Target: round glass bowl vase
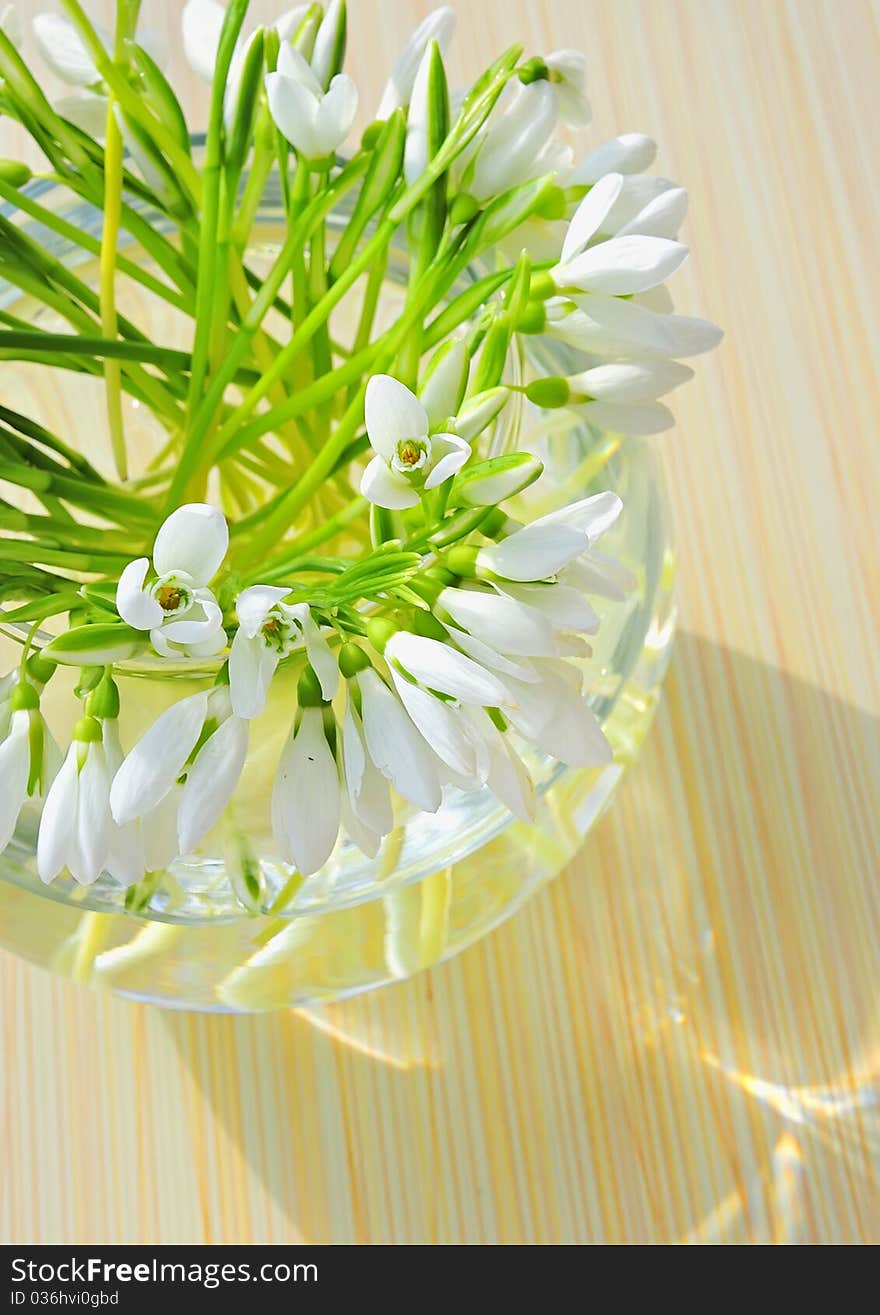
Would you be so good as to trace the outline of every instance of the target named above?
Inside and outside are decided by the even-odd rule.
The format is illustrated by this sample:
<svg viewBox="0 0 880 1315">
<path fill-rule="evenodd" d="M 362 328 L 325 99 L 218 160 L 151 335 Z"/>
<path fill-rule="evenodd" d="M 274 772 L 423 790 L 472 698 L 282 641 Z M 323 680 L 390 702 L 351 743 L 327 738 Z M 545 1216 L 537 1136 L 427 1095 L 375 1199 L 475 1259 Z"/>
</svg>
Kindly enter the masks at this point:
<svg viewBox="0 0 880 1315">
<path fill-rule="evenodd" d="M 508 405 L 491 439 L 493 452 L 527 448 L 543 458 L 546 474 L 524 497 L 533 516 L 607 488 L 620 493 L 625 510 L 601 546 L 630 570 L 636 584 L 624 603 L 593 599 L 602 625 L 586 667 L 588 699 L 613 748 L 614 763 L 599 770 L 570 769 L 534 753 L 525 755 L 538 787 L 535 823 L 518 822 L 488 791 L 466 794 L 450 789 L 437 815 L 420 814 L 397 801 L 396 826 L 372 861 L 343 839 L 323 870 L 304 881 L 277 856 L 268 819 L 272 777 L 290 723 L 296 672 L 279 672 L 265 714 L 253 723 L 248 763 L 230 810 L 201 848 L 127 893 L 108 876 L 85 888 L 64 877 L 44 887 L 34 866 L 39 804 L 25 807 L 15 837 L 0 858 L 0 945 L 34 963 L 131 998 L 182 1009 L 249 1012 L 338 998 L 408 976 L 465 948 L 497 926 L 567 863 L 609 803 L 651 724 L 672 641 L 674 557 L 662 477 L 653 443 L 599 435 L 572 411 L 543 412 L 520 403 Z M 100 379 L 20 362 L 4 366 L 4 403 L 39 420 L 106 469 L 109 449 Z M 211 681 L 213 673 L 153 660 L 119 670 L 122 742 L 127 748 L 169 704 Z M 127 282 L 120 291 L 120 309 L 164 345 L 188 348 L 191 324 L 160 300 Z M 545 338 L 529 338 L 509 362 L 513 380 L 577 368 L 564 347 Z M 271 181 L 258 216 L 248 262 L 258 271 L 271 261 L 285 233 L 277 187 Z M 66 745 L 75 718 L 74 671 L 61 669 L 46 688 L 42 706 L 59 744 Z M 142 469 L 167 436 L 144 407 L 128 401 L 125 431 Z M 37 184 L 40 204 L 99 235 L 101 215 L 49 185 Z M 65 323 L 0 280 L 0 307 L 47 330 L 66 331 Z M 97 285 L 97 265 L 84 251 L 40 229 L 39 239 L 89 283 Z M 393 252 L 379 313 L 389 318 L 400 305 L 406 282 L 406 252 Z M 23 638 L 0 614 L 0 672 L 13 667 Z M 331 216 L 331 236 L 345 228 L 346 209 Z M 132 242 L 124 254 L 148 266 L 144 253 Z M 12 213 L 28 232 L 40 227 L 32 218 Z M 0 486 L 3 497 L 21 502 L 23 491 Z"/>
</svg>

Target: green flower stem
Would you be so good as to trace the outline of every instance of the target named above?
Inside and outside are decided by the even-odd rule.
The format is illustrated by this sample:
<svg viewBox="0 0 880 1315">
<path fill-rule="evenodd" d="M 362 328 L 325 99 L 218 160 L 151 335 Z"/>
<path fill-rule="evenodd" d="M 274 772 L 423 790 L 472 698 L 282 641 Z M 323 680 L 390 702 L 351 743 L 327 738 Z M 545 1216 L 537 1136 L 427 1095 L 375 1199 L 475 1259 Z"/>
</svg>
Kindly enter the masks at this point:
<svg viewBox="0 0 880 1315">
<path fill-rule="evenodd" d="M 118 242 L 122 194 L 123 152 L 122 136 L 116 117 L 113 95 L 108 98 L 105 135 L 103 221 L 100 261 L 100 292 L 101 328 L 104 338 L 115 339 L 117 335 L 117 317 L 115 301 L 116 271 L 116 251 Z M 107 413 L 112 452 L 117 476 L 122 482 L 128 478 L 128 464 L 121 405 L 121 370 L 118 360 L 107 357 L 104 364 Z M 117 28 L 116 53 L 118 58 L 120 41 L 119 24 Z"/>
<path fill-rule="evenodd" d="M 75 352 L 83 356 L 95 355 L 101 357 L 160 365 L 170 373 L 189 370 L 191 359 L 189 353 L 158 346 L 148 341 L 134 342 L 98 337 L 48 333 L 34 330 L 24 331 L 1 330 L 0 335 L 0 346 L 9 349 L 20 347 L 25 348 L 38 348 L 44 352 L 65 354 Z"/>
<path fill-rule="evenodd" d="M 180 185 L 186 189 L 195 205 L 199 204 L 201 185 L 199 173 L 186 151 L 182 148 L 171 130 L 146 107 L 142 99 L 131 87 L 124 73 L 114 63 L 88 18 L 78 0 L 62 0 L 63 6 L 80 35 L 101 76 L 118 101 L 123 112 L 143 128 L 169 162 Z M 240 10 L 239 28 L 247 6 L 247 0 L 234 0 L 229 11 Z M 218 66 L 221 58 L 218 51 Z M 226 74 L 224 69 L 224 86 Z"/>
<path fill-rule="evenodd" d="M 233 226 L 233 242 L 242 252 L 250 239 L 256 216 L 275 159 L 273 126 L 267 105 L 263 103 L 258 112 L 254 133 L 254 145 L 249 172 L 239 203 L 238 210 Z"/>
<path fill-rule="evenodd" d="M 2 557 L 6 560 L 60 567 L 69 571 L 107 575 L 120 572 L 131 559 L 130 554 L 106 553 L 96 549 L 89 553 L 73 552 L 60 549 L 53 543 L 47 544 L 33 540 L 5 540 L 2 546 Z"/>
<path fill-rule="evenodd" d="M 28 214 L 50 230 L 96 256 L 100 256 L 101 242 L 90 234 L 80 229 L 41 205 L 23 190 L 10 186 L 0 178 L 0 197 L 24 213 Z M 189 313 L 190 303 L 167 284 L 156 278 L 137 264 L 117 253 L 116 262 L 118 271 L 185 313 Z"/>
<path fill-rule="evenodd" d="M 225 15 L 216 58 L 202 176 L 202 202 L 195 312 L 196 325 L 188 402 L 188 414 L 191 421 L 201 401 L 214 331 L 215 307 L 222 303 L 229 270 L 222 250 L 218 252 L 218 229 L 220 221 L 223 157 L 223 118 L 224 96 L 229 69 L 247 6 L 247 0 L 234 0 Z"/>
<path fill-rule="evenodd" d="M 178 466 L 168 494 L 166 506 L 169 511 L 177 505 L 194 472 L 202 442 L 213 421 L 215 410 L 221 403 L 225 390 L 248 352 L 252 340 L 272 306 L 290 267 L 292 257 L 310 235 L 312 227 L 358 179 L 364 171 L 367 163 L 365 158 L 356 158 L 350 165 L 343 169 L 331 188 L 307 207 L 298 223 L 292 227 L 278 256 L 230 347 L 222 366 L 214 376 L 198 412 L 188 430 L 180 455 Z M 260 396 L 276 381 L 272 378 Z"/>
<path fill-rule="evenodd" d="M 35 421 L 5 406 L 0 403 L 0 421 L 18 434 L 30 444 L 37 444 L 48 449 L 64 459 L 72 469 L 78 472 L 85 480 L 101 485 L 105 483 L 104 479 L 85 457 Z"/>
<path fill-rule="evenodd" d="M 54 495 L 75 506 L 79 506 L 129 529 L 137 523 L 149 528 L 155 526 L 155 512 L 142 498 L 127 495 L 126 491 L 89 485 L 74 475 L 62 475 L 48 470 L 6 461 L 0 463 L 0 479 L 19 487 L 26 488 L 39 495 L 45 492 Z"/>
</svg>

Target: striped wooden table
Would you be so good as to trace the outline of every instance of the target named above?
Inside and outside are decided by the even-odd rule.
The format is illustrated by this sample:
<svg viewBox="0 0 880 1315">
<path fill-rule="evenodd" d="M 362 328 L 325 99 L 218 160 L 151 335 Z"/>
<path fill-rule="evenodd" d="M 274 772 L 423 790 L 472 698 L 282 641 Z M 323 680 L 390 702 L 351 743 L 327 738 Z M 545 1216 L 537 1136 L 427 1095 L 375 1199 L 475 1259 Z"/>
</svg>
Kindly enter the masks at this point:
<svg viewBox="0 0 880 1315">
<path fill-rule="evenodd" d="M 246 1019 L 165 1014 L 86 992 L 6 957 L 0 961 L 0 1240 L 53 1242 L 292 1241 L 880 1241 L 880 1137 L 880 737 L 877 385 L 873 364 L 880 335 L 880 264 L 876 256 L 879 9 L 863 0 L 488 0 L 463 17 L 452 69 L 469 75 L 516 36 L 538 51 L 578 44 L 590 54 L 595 140 L 638 127 L 660 138 L 659 169 L 688 183 L 694 203 L 687 231 L 697 256 L 676 282 L 680 307 L 721 321 L 727 341 L 675 401 L 680 429 L 662 439 L 681 541 L 681 629 L 665 701 L 642 759 L 611 813 L 570 870 L 508 925 L 456 961 L 373 997 L 323 1010 Z M 429 6 L 421 0 L 352 0 L 353 70 L 369 105 L 400 34 Z M 172 38 L 171 75 L 198 117 L 207 97 L 180 63 L 176 3 L 150 1 L 148 17 Z M 2 155 L 16 146 L 4 124 Z"/>
</svg>

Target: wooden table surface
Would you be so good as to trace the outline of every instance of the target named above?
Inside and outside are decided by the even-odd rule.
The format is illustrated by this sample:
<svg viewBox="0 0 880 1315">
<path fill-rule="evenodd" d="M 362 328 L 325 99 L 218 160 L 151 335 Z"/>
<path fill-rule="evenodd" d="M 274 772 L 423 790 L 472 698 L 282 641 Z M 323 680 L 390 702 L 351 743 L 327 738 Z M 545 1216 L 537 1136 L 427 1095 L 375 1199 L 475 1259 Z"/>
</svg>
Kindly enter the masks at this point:
<svg viewBox="0 0 880 1315">
<path fill-rule="evenodd" d="M 877 255 L 880 10 L 868 0 L 484 0 L 462 7 L 452 73 L 469 76 L 515 37 L 537 52 L 574 44 L 588 51 L 595 118 L 589 141 L 637 128 L 661 140 L 657 168 L 690 187 L 692 261 L 676 281 L 679 308 L 719 320 L 728 337 L 675 400 L 679 429 L 661 438 L 680 540 L 680 631 L 665 698 L 642 758 L 608 816 L 570 870 L 503 928 L 455 961 L 377 995 L 330 1008 L 251 1018 L 179 1016 L 93 994 L 5 956 L 0 961 L 0 1240 L 21 1242 L 880 1241 L 880 735 L 880 601 L 876 350 L 880 335 L 880 262 Z M 352 0 L 349 41 L 364 106 L 378 96 L 391 50 L 428 6 L 425 0 Z M 181 4 L 149 0 L 146 23 L 172 38 L 171 76 L 198 122 L 208 95 L 183 65 L 176 33 Z"/>
</svg>

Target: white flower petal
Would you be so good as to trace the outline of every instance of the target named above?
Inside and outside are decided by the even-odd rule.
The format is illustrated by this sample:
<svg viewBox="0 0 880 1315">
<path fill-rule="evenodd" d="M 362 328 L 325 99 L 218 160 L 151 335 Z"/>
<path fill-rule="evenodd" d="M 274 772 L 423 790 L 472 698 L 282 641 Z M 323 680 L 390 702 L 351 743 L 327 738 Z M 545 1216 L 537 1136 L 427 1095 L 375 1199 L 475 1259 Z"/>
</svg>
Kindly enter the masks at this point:
<svg viewBox="0 0 880 1315">
<path fill-rule="evenodd" d="M 201 747 L 188 773 L 181 795 L 178 813 L 178 838 L 181 855 L 191 852 L 216 824 L 230 800 L 243 770 L 248 748 L 248 722 L 234 715 L 223 722 Z"/>
<path fill-rule="evenodd" d="M 627 133 L 616 137 L 598 147 L 576 168 L 569 181 L 573 185 L 591 185 L 611 171 L 625 174 L 639 173 L 649 168 L 656 154 L 656 144 L 650 137 L 640 133 Z"/>
<path fill-rule="evenodd" d="M 316 158 L 324 153 L 319 141 L 317 128 L 320 100 L 308 88 L 290 78 L 283 77 L 280 73 L 268 73 L 265 82 L 270 110 L 273 120 L 286 139 L 306 158 Z"/>
<path fill-rule="evenodd" d="M 678 358 L 699 354 L 713 349 L 721 341 L 722 331 L 710 322 L 692 317 L 659 313 L 630 301 L 594 294 L 578 299 L 578 310 L 556 323 L 548 325 L 549 332 L 566 340 L 586 352 L 602 357 L 629 355 Z"/>
<path fill-rule="evenodd" d="M 603 765 L 612 762 L 611 749 L 595 717 L 581 694 L 556 669 L 544 663 L 542 680 L 539 684 L 517 686 L 517 706 L 509 712 L 509 720 L 525 737 L 551 756 L 573 767 L 590 767 Z"/>
<path fill-rule="evenodd" d="M 587 75 L 586 60 L 582 52 L 574 49 L 562 49 L 545 56 L 545 64 L 559 78 L 553 84 L 558 103 L 560 120 L 573 127 L 583 128 L 589 124 L 591 116 L 590 105 L 586 95 Z"/>
<path fill-rule="evenodd" d="M 81 884 L 92 884 L 105 869 L 109 853 L 112 822 L 108 801 L 110 782 L 102 744 L 98 741 L 89 743 L 85 761 L 80 771 L 77 807 L 75 855 L 71 855 L 68 865 L 73 876 Z"/>
<path fill-rule="evenodd" d="M 483 200 L 497 196 L 541 173 L 539 157 L 549 140 L 556 124 L 558 110 L 553 88 L 545 80 L 521 87 L 511 106 L 502 114 L 490 118 L 486 137 L 476 156 L 473 178 L 469 190 L 476 199 Z"/>
<path fill-rule="evenodd" d="M 579 204 L 568 226 L 559 261 L 564 265 L 585 248 L 590 239 L 598 232 L 621 192 L 624 180 L 620 173 L 610 173 L 597 182 Z"/>
<path fill-rule="evenodd" d="M 143 589 L 143 584 L 149 565 L 149 558 L 143 557 L 130 562 L 121 572 L 116 593 L 116 607 L 121 618 L 134 629 L 148 630 L 161 625 L 165 615 L 158 601 Z"/>
<path fill-rule="evenodd" d="M 264 709 L 270 685 L 280 659 L 279 650 L 267 646 L 260 636 L 250 637 L 240 628 L 232 642 L 228 664 L 231 700 L 234 712 L 240 718 L 251 719 L 260 715 Z"/>
<path fill-rule="evenodd" d="M 576 529 L 586 535 L 590 542 L 594 542 L 605 533 L 616 521 L 622 512 L 623 504 L 619 496 L 611 491 L 604 491 L 565 506 L 532 523 L 530 527 L 552 525 Z"/>
<path fill-rule="evenodd" d="M 205 643 L 220 631 L 222 620 L 222 612 L 211 594 L 205 590 L 198 592 L 193 606 L 178 620 L 167 619 L 163 627 L 164 637 L 172 642 L 185 645 Z"/>
<path fill-rule="evenodd" d="M 475 730 L 485 745 L 488 755 L 488 766 L 486 784 L 505 806 L 519 819 L 528 823 L 534 821 L 536 808 L 536 798 L 534 784 L 522 761 L 510 745 L 508 737 L 500 732 L 485 712 L 475 709 L 466 709 Z"/>
<path fill-rule="evenodd" d="M 362 723 L 351 701 L 349 699 L 343 722 L 341 739 L 347 789 L 352 810 L 359 820 L 370 832 L 382 837 L 393 828 L 393 814 L 388 783 L 367 754 Z"/>
<path fill-rule="evenodd" d="M 494 648 L 447 621 L 444 627 L 457 646 L 481 666 L 502 675 L 511 675 L 528 682 L 538 679 L 537 675 L 527 659 L 515 660 L 498 652 Z"/>
<path fill-rule="evenodd" d="M 688 203 L 688 194 L 685 189 L 673 187 L 667 190 L 650 202 L 625 225 L 619 231 L 619 237 L 631 234 L 650 235 L 670 239 L 676 238 L 687 213 Z"/>
<path fill-rule="evenodd" d="M 587 546 L 585 536 L 574 527 L 553 523 L 547 524 L 535 522 L 495 544 L 480 550 L 478 559 L 481 565 L 500 577 L 516 581 L 536 581 L 552 576 L 583 552 Z"/>
<path fill-rule="evenodd" d="M 655 399 L 693 378 L 693 370 L 670 359 L 612 363 L 596 366 L 569 378 L 571 390 L 598 400 L 620 402 L 635 402 Z"/>
<path fill-rule="evenodd" d="M 541 612 L 557 630 L 568 630 L 585 633 L 594 633 L 599 629 L 600 618 L 580 592 L 573 587 L 558 583 L 553 585 L 533 584 L 505 584 L 502 589 L 505 594 Z"/>
<path fill-rule="evenodd" d="M 425 51 L 432 40 L 436 40 L 443 54 L 447 49 L 453 33 L 455 22 L 455 12 L 450 6 L 443 6 L 431 12 L 414 30 L 395 64 L 383 93 L 377 113 L 377 119 L 383 121 L 390 117 L 394 110 L 409 103 L 418 69 Z"/>
<path fill-rule="evenodd" d="M 280 45 L 277 67 L 279 75 L 295 82 L 308 90 L 316 100 L 320 100 L 324 92 L 324 88 L 309 63 L 298 49 L 286 41 Z"/>
<path fill-rule="evenodd" d="M 228 548 L 229 534 L 225 518 L 220 510 L 207 504 L 187 504 L 176 509 L 165 521 L 158 531 L 153 551 L 153 564 L 159 576 L 183 571 L 190 576 L 197 587 L 207 585 L 221 566 Z"/>
<path fill-rule="evenodd" d="M 75 27 L 68 19 L 52 13 L 40 13 L 33 17 L 33 30 L 40 52 L 54 73 L 69 85 L 88 86 L 99 81 L 99 75 L 93 60 Z"/>
<path fill-rule="evenodd" d="M 235 609 L 241 632 L 250 639 L 257 635 L 272 608 L 290 594 L 290 588 L 256 585 L 244 589 L 235 599 Z"/>
<path fill-rule="evenodd" d="M 361 480 L 360 493 L 369 501 L 376 505 L 390 509 L 403 509 L 419 505 L 419 496 L 402 474 L 391 469 L 383 456 L 377 455 L 367 465 Z"/>
<path fill-rule="evenodd" d="M 371 377 L 367 386 L 365 398 L 365 423 L 371 447 L 388 461 L 396 454 L 398 443 L 408 439 L 423 439 L 428 433 L 429 424 L 427 412 L 416 396 L 402 383 L 393 377 L 379 374 Z"/>
<path fill-rule="evenodd" d="M 432 453 L 434 464 L 425 481 L 425 489 L 433 489 L 454 476 L 467 462 L 471 454 L 470 444 L 454 435 L 440 434 L 432 437 Z"/>
<path fill-rule="evenodd" d="M 69 748 L 61 768 L 51 786 L 42 810 L 37 846 L 37 862 L 38 874 L 43 882 L 48 883 L 66 866 L 73 842 L 79 787 L 78 745 L 75 741 Z"/>
<path fill-rule="evenodd" d="M 413 725 L 402 706 L 373 669 L 359 673 L 358 681 L 362 696 L 364 734 L 370 758 L 382 774 L 392 782 L 398 792 L 426 812 L 436 812 L 443 800 L 437 768 L 438 760 Z"/>
<path fill-rule="evenodd" d="M 509 696 L 502 681 L 465 654 L 440 641 L 400 630 L 389 640 L 384 654 L 389 664 L 398 663 L 414 678 L 425 686 L 465 702 L 485 706 L 500 706 L 508 701 Z M 455 590 L 445 590 L 441 597 L 444 606 L 449 607 L 444 595 L 462 592 Z"/>
<path fill-rule="evenodd" d="M 138 823 L 142 828 L 145 853 L 145 862 L 148 872 L 166 869 L 178 855 L 177 820 L 177 811 L 180 794 L 180 788 L 176 786 Z"/>
<path fill-rule="evenodd" d="M 552 628 L 546 619 L 536 610 L 494 592 L 446 587 L 440 594 L 439 603 L 457 623 L 485 642 L 515 656 L 554 655 L 557 648 Z M 505 702 L 511 696 L 505 692 Z M 488 700 L 481 701 L 490 705 Z"/>
<path fill-rule="evenodd" d="M 450 342 L 420 390 L 419 398 L 426 411 L 431 429 L 438 426 L 457 412 L 466 389 L 469 370 L 470 358 L 464 341 L 456 339 Z"/>
<path fill-rule="evenodd" d="M 630 436 L 645 436 L 659 433 L 674 427 L 675 417 L 664 404 L 659 402 L 625 403 L 606 401 L 595 401 L 583 405 L 582 411 L 591 424 L 606 432 Z"/>
<path fill-rule="evenodd" d="M 399 697 L 414 724 L 433 751 L 461 777 L 468 779 L 475 788 L 483 783 L 478 779 L 478 767 L 475 745 L 461 725 L 455 709 L 405 678 L 392 668 L 392 674 Z"/>
<path fill-rule="evenodd" d="M 30 766 L 30 754 L 29 737 L 30 719 L 27 711 L 19 710 L 12 715 L 9 733 L 0 746 L 0 839 L 0 854 L 4 851 L 13 835 L 21 808 L 26 798 Z"/>
<path fill-rule="evenodd" d="M 164 799 L 180 775 L 199 737 L 207 714 L 208 696 L 204 691 L 185 697 L 164 711 L 129 753 L 113 780 L 110 793 L 112 815 L 117 823 L 122 824 L 145 815 Z"/>
<path fill-rule="evenodd" d="M 332 80 L 328 90 L 321 100 L 316 121 L 316 136 L 321 154 L 333 154 L 349 134 L 357 111 L 358 99 L 357 89 L 351 78 L 344 74 L 338 74 Z"/>
<path fill-rule="evenodd" d="M 281 834 L 277 837 L 303 876 L 311 875 L 325 864 L 335 846 L 340 822 L 340 790 L 336 763 L 324 734 L 322 712 L 317 708 L 304 708 L 299 730 L 283 755 L 277 774 L 273 793 L 278 799 L 273 804 L 273 816 L 281 826 Z"/>
<path fill-rule="evenodd" d="M 610 239 L 582 252 L 566 264 L 555 267 L 550 273 L 559 287 L 574 287 L 582 291 L 621 296 L 641 292 L 662 282 L 678 269 L 688 254 L 687 246 L 668 239 L 633 235 Z"/>
<path fill-rule="evenodd" d="M 182 38 L 185 57 L 193 70 L 203 81 L 210 83 L 213 79 L 220 37 L 225 15 L 224 7 L 215 0 L 188 0 L 182 12 Z"/>
</svg>

